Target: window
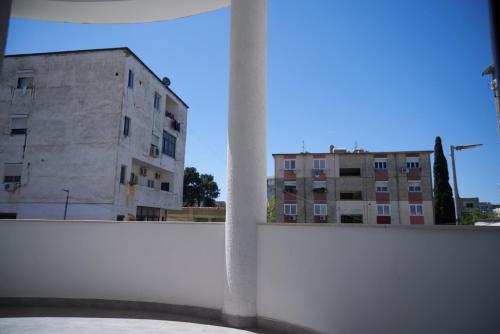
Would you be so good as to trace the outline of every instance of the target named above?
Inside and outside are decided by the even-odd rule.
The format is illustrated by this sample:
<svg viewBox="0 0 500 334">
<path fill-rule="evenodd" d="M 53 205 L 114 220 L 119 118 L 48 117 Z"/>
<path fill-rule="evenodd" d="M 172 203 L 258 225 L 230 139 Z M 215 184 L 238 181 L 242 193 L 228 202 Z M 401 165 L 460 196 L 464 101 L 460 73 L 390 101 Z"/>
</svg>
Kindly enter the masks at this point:
<svg viewBox="0 0 500 334">
<path fill-rule="evenodd" d="M 167 155 L 173 158 L 175 158 L 176 144 L 176 137 L 172 135 L 165 131 L 163 133 L 163 142 L 162 153 Z"/>
<path fill-rule="evenodd" d="M 168 182 L 162 182 L 161 185 L 161 190 L 164 191 L 169 192 L 170 190 L 170 183 Z"/>
<path fill-rule="evenodd" d="M 297 205 L 295 204 L 284 204 L 284 214 L 287 215 L 297 215 Z"/>
<path fill-rule="evenodd" d="M 322 170 L 326 169 L 326 160 L 324 159 L 314 159 L 313 162 L 313 168 L 316 170 Z"/>
<path fill-rule="evenodd" d="M 148 179 L 147 182 L 147 187 L 152 188 L 154 188 L 154 180 L 150 179 Z"/>
<path fill-rule="evenodd" d="M 421 204 L 411 204 L 410 207 L 410 215 L 413 216 L 422 216 L 423 214 L 423 208 Z"/>
<path fill-rule="evenodd" d="M 340 176 L 360 176 L 360 168 L 340 168 L 339 172 Z"/>
<path fill-rule="evenodd" d="M 362 192 L 360 191 L 357 191 L 353 192 L 340 192 L 340 200 L 362 200 Z"/>
<path fill-rule="evenodd" d="M 385 158 L 375 158 L 374 161 L 374 168 L 377 169 L 386 169 L 387 167 L 387 159 Z"/>
<path fill-rule="evenodd" d="M 139 221 L 159 221 L 160 219 L 160 208 L 137 206 L 136 215 L 136 220 Z"/>
<path fill-rule="evenodd" d="M 21 181 L 22 167 L 22 163 L 5 163 L 4 166 L 4 183 L 20 183 Z"/>
<path fill-rule="evenodd" d="M 376 181 L 375 184 L 375 191 L 378 192 L 388 192 L 388 181 Z"/>
<path fill-rule="evenodd" d="M 124 122 L 123 135 L 125 136 L 129 136 L 130 132 L 130 127 L 131 119 L 129 117 L 125 116 L 124 118 Z"/>
<path fill-rule="evenodd" d="M 128 88 L 129 88 L 133 89 L 134 85 L 134 72 L 131 70 L 129 70 L 128 77 Z"/>
<path fill-rule="evenodd" d="M 313 189 L 324 189 L 322 188 L 326 189 L 327 187 L 327 181 L 313 181 Z"/>
<path fill-rule="evenodd" d="M 12 115 L 11 118 L 11 124 L 10 122 L 11 132 L 10 130 L 11 135 L 26 134 L 27 132 L 27 116 L 25 115 Z"/>
<path fill-rule="evenodd" d="M 465 205 L 466 208 L 474 208 L 474 203 L 470 202 L 466 202 Z"/>
<path fill-rule="evenodd" d="M 284 169 L 287 170 L 295 170 L 296 160 L 294 159 L 285 159 L 284 162 Z"/>
<path fill-rule="evenodd" d="M 341 215 L 341 223 L 344 224 L 362 224 L 363 222 L 363 216 L 361 215 Z"/>
<path fill-rule="evenodd" d="M 120 182 L 121 184 L 125 184 L 126 172 L 126 166 L 122 165 L 121 167 L 120 174 Z"/>
<path fill-rule="evenodd" d="M 33 77 L 19 77 L 17 83 L 17 89 L 32 89 L 33 87 Z"/>
<path fill-rule="evenodd" d="M 317 216 L 327 216 L 327 204 L 314 204 L 314 215 Z"/>
<path fill-rule="evenodd" d="M 284 191 L 287 192 L 295 193 L 296 191 L 296 181 L 284 181 Z"/>
<path fill-rule="evenodd" d="M 421 182 L 419 181 L 409 181 L 408 186 L 409 192 L 421 192 Z"/>
<path fill-rule="evenodd" d="M 417 157 L 407 157 L 406 160 L 406 167 L 409 169 L 415 168 L 419 168 L 419 160 L 421 160 Z"/>
<path fill-rule="evenodd" d="M 154 97 L 154 108 L 155 110 L 159 110 L 160 109 L 160 105 L 161 97 L 157 92 L 155 92 Z"/>
<path fill-rule="evenodd" d="M 390 206 L 388 205 L 377 205 L 377 215 L 380 216 L 390 216 Z"/>
</svg>

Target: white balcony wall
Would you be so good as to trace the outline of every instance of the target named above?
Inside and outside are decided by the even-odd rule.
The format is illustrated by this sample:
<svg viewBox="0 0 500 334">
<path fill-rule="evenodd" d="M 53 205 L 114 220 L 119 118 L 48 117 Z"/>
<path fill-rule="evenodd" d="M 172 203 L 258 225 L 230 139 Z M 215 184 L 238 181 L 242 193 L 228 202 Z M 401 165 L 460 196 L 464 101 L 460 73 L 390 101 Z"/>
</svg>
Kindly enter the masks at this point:
<svg viewBox="0 0 500 334">
<path fill-rule="evenodd" d="M 474 227 L 462 228 L 435 226 L 305 225 L 273 225 L 258 225 L 257 315 L 261 319 L 265 318 L 309 328 L 322 333 L 437 333 L 442 334 L 499 333 L 500 282 L 500 229 Z M 32 221 L 0 221 L 0 297 L 34 297 L 79 298 L 144 301 L 204 307 L 221 310 L 223 302 L 224 264 L 224 225 L 204 223 L 83 222 Z"/>
</svg>

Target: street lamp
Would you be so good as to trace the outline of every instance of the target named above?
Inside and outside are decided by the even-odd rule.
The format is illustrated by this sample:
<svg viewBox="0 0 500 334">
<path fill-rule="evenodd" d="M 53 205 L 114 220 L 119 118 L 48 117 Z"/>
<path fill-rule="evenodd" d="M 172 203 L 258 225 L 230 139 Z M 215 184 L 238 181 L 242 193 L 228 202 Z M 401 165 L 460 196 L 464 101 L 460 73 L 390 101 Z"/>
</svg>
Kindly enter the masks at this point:
<svg viewBox="0 0 500 334">
<path fill-rule="evenodd" d="M 495 98 L 495 102 L 497 121 L 497 122 L 499 134 L 500 137 L 500 96 L 498 84 L 495 71 L 495 65 L 491 65 L 482 72 L 482 76 L 491 75 L 492 79 L 491 83 L 490 84 L 490 88 L 493 92 L 494 98 Z"/>
<path fill-rule="evenodd" d="M 62 189 L 63 191 L 67 193 L 66 198 L 65 206 L 64 215 L 64 220 L 66 220 L 67 213 L 67 209 L 68 205 L 69 195 L 70 191 L 66 189 Z"/>
<path fill-rule="evenodd" d="M 461 207 L 458 189 L 457 179 L 456 172 L 454 150 L 460 151 L 461 150 L 474 148 L 482 146 L 482 144 L 468 144 L 466 145 L 456 145 L 458 146 L 451 145 L 450 148 L 452 164 L 453 177 L 454 185 L 455 209 L 456 221 L 456 225 L 460 225 L 461 213 Z"/>
</svg>

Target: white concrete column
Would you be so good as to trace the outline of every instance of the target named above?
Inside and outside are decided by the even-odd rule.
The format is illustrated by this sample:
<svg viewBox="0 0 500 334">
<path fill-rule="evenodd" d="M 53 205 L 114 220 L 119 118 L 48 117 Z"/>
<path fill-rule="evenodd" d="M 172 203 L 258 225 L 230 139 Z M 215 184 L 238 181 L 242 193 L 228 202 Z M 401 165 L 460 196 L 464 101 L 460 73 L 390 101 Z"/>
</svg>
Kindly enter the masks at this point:
<svg viewBox="0 0 500 334">
<path fill-rule="evenodd" d="M 8 25 L 10 17 L 11 9 L 11 0 L 0 0 L 0 73 L 1 73 L 3 62 L 3 60 L 6 44 L 8 32 Z"/>
<path fill-rule="evenodd" d="M 223 311 L 224 320 L 232 326 L 241 327 L 253 326 L 256 318 L 257 242 L 257 223 L 264 223 L 266 219 L 266 144 L 267 40 L 267 0 L 232 0 L 231 11 L 230 85 L 229 98 L 228 139 L 228 182 L 225 232 L 226 278 Z"/>
</svg>

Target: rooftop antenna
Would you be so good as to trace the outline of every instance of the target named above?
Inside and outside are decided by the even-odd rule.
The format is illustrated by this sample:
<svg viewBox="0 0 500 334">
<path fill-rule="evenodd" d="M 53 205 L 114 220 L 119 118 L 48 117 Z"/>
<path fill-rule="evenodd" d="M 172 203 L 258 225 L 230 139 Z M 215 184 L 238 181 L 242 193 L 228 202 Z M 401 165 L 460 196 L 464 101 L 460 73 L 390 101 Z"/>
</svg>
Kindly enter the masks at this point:
<svg viewBox="0 0 500 334">
<path fill-rule="evenodd" d="M 352 150 L 356 151 L 358 148 L 358 143 L 356 140 L 354 143 L 354 149 Z"/>
<path fill-rule="evenodd" d="M 303 139 L 302 142 L 302 153 L 305 153 L 305 143 Z"/>
</svg>

